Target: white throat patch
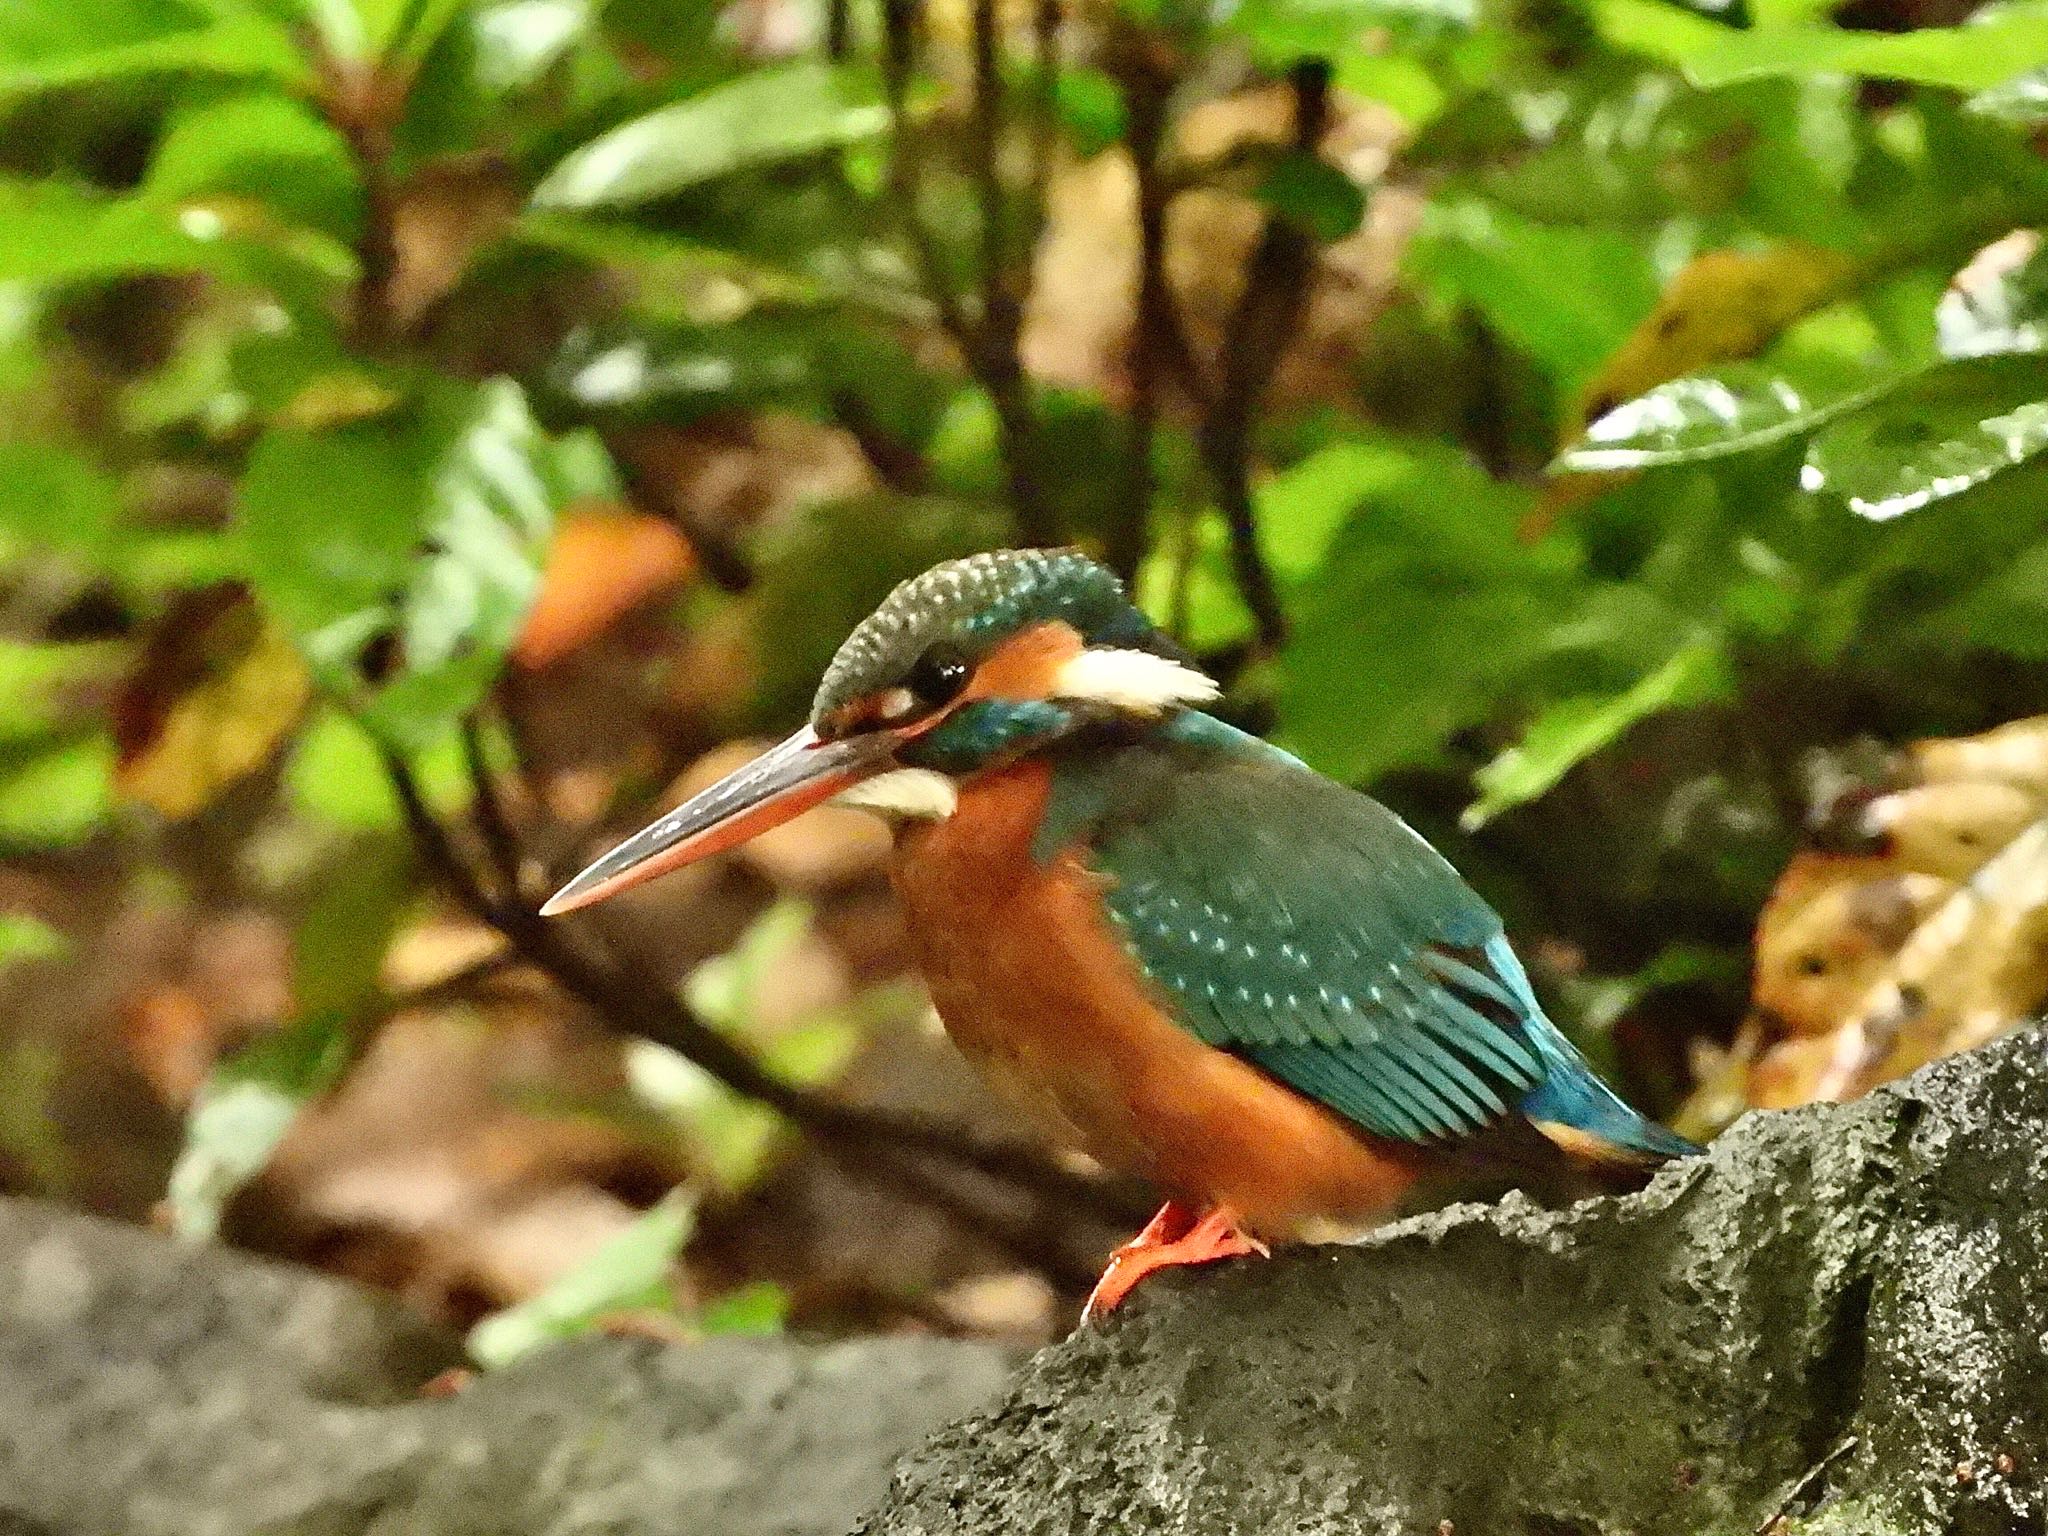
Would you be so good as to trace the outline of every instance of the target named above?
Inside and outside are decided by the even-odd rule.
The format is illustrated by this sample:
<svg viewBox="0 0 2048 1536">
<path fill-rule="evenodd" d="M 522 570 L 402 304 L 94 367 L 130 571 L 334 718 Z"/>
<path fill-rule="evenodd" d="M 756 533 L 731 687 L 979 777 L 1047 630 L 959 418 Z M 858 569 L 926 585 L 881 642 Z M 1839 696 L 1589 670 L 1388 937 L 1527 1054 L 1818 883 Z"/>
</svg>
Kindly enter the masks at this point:
<svg viewBox="0 0 2048 1536">
<path fill-rule="evenodd" d="M 1052 692 L 1054 698 L 1093 701 L 1135 713 L 1157 715 L 1171 707 L 1211 702 L 1220 695 L 1220 686 L 1206 675 L 1165 656 L 1136 649 L 1098 648 L 1083 650 L 1060 667 Z"/>
<path fill-rule="evenodd" d="M 958 792 L 954 781 L 943 773 L 921 768 L 903 768 L 882 773 L 856 784 L 834 797 L 834 803 L 903 818 L 938 821 L 950 817 L 957 808 Z"/>
</svg>

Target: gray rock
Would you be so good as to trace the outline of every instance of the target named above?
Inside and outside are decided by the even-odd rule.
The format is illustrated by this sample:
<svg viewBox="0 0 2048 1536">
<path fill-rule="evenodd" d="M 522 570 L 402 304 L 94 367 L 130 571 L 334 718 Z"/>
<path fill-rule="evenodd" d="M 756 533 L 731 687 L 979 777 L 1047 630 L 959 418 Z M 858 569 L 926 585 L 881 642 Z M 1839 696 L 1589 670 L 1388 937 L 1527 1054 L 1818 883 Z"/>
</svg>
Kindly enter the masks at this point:
<svg viewBox="0 0 2048 1536">
<path fill-rule="evenodd" d="M 1358 1248 L 1306 1250 L 1151 1281 L 1112 1321 L 1041 1353 L 995 1409 L 946 1432 L 900 1465 L 891 1496 L 861 1528 L 869 1536 L 1202 1533 L 1465 1533 L 1469 1536 L 1744 1536 L 1761 1528 L 1822 1534 L 2042 1532 L 2048 1521 L 2048 1054 L 2036 1030 L 1943 1064 L 1855 1105 L 1746 1117 L 1701 1161 L 1665 1170 L 1645 1192 L 1549 1213 L 1521 1200 L 1452 1209 L 1398 1225 Z"/>
<path fill-rule="evenodd" d="M 996 1349 L 931 1340 L 891 1339 L 823 1346 L 768 1339 L 723 1339 L 688 1348 L 601 1338 L 564 1347 L 480 1380 L 451 1400 L 419 1400 L 418 1387 L 457 1357 L 456 1347 L 381 1299 L 335 1281 L 29 1204 L 0 1202 L 0 1536 L 396 1536 L 400 1533 L 721 1536 L 841 1532 L 882 1489 L 889 1460 L 939 1424 L 991 1399 L 1012 1361 Z"/>
</svg>

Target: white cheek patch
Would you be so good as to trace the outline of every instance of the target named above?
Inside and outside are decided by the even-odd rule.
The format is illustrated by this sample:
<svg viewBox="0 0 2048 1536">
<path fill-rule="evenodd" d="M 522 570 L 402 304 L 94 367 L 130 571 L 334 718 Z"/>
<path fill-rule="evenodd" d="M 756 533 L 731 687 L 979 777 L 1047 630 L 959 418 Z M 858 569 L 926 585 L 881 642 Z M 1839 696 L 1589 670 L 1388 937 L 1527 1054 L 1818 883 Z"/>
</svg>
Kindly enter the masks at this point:
<svg viewBox="0 0 2048 1536">
<path fill-rule="evenodd" d="M 854 785 L 834 797 L 834 803 L 910 819 L 945 820 L 957 809 L 958 793 L 954 781 L 945 774 L 919 767 L 888 771 Z"/>
<path fill-rule="evenodd" d="M 1063 664 L 1055 677 L 1051 697 L 1101 703 L 1135 713 L 1158 715 L 1171 707 L 1211 702 L 1220 695 L 1220 687 L 1213 679 L 1168 657 L 1135 649 L 1096 648 L 1084 650 Z"/>
</svg>

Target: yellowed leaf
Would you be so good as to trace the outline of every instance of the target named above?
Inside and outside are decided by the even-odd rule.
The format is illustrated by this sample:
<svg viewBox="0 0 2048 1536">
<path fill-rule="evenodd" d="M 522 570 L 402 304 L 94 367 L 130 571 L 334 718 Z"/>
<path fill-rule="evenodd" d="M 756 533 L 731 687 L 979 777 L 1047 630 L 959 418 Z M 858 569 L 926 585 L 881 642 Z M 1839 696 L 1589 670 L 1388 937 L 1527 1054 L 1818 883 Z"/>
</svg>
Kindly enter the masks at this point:
<svg viewBox="0 0 2048 1536">
<path fill-rule="evenodd" d="M 1850 799 L 1831 821 L 1830 841 L 1851 851 L 1803 851 L 1791 861 L 1760 916 L 1756 940 L 1752 1016 L 1732 1050 L 1704 1067 L 1680 1121 L 1698 1131 L 1715 1130 L 1743 1106 L 1766 1108 L 1852 1098 L 1947 1054 L 1979 1045 L 2033 1017 L 2048 999 L 2048 716 L 1968 738 L 1917 743 L 1900 756 L 1896 788 Z"/>
<path fill-rule="evenodd" d="M 263 766 L 300 719 L 311 695 L 310 675 L 290 638 L 237 590 L 217 588 L 173 609 L 116 704 L 116 730 L 119 753 L 116 781 L 121 792 L 175 820 L 190 816 L 212 802 L 223 790 Z"/>
</svg>

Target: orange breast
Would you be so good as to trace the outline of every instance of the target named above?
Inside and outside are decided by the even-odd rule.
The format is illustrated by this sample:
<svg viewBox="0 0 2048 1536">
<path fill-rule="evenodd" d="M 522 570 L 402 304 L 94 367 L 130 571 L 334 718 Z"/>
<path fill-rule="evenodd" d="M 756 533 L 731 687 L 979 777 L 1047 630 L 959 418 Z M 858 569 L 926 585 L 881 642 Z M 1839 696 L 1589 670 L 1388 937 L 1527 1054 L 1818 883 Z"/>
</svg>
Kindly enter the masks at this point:
<svg viewBox="0 0 2048 1536">
<path fill-rule="evenodd" d="M 1177 1198 L 1200 1204 L 1228 1204 L 1253 1230 L 1270 1237 L 1308 1236 L 1367 1223 L 1388 1213 L 1421 1172 L 1416 1149 L 1374 1138 L 1227 1053 L 1204 1044 L 1163 1012 L 1166 1003 L 1123 950 L 1102 907 L 1095 876 L 1069 854 L 1040 867 L 1029 848 L 1051 786 L 1049 769 L 1030 762 L 965 785 L 953 817 L 908 828 L 899 843 L 895 878 L 936 1006 L 958 1046 L 1003 1092 L 1059 1135 L 1111 1166 L 1147 1179 Z"/>
</svg>

